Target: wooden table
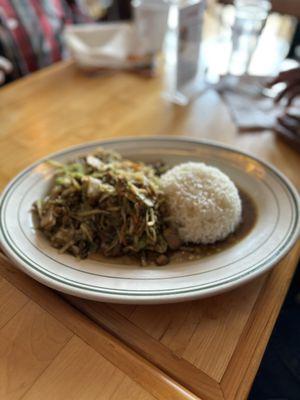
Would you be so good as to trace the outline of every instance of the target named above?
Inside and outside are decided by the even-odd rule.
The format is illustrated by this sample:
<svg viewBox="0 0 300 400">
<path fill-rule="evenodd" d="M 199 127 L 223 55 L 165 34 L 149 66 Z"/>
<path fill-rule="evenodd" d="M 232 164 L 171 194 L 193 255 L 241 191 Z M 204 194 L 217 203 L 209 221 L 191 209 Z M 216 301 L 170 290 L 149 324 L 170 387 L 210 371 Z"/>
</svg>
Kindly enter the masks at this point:
<svg viewBox="0 0 300 400">
<path fill-rule="evenodd" d="M 63 296 L 37 283 L 19 271 L 1 256 L 0 285 L 0 399 L 88 399 L 236 399 L 246 399 L 298 261 L 300 248 L 299 243 L 273 271 L 238 289 L 212 298 L 179 304 L 157 306 L 133 306 L 101 304 Z M 0 190 L 18 172 L 29 164 L 52 151 L 87 141 L 122 136 L 163 135 L 180 135 L 221 141 L 250 152 L 274 164 L 291 179 L 296 186 L 300 187 L 299 156 L 294 150 L 277 141 L 271 132 L 256 134 L 238 134 L 224 105 L 217 94 L 212 91 L 205 93 L 188 107 L 180 108 L 167 103 L 160 97 L 161 83 L 159 79 L 147 79 L 128 74 L 87 77 L 83 75 L 70 63 L 62 63 L 0 89 Z"/>
</svg>

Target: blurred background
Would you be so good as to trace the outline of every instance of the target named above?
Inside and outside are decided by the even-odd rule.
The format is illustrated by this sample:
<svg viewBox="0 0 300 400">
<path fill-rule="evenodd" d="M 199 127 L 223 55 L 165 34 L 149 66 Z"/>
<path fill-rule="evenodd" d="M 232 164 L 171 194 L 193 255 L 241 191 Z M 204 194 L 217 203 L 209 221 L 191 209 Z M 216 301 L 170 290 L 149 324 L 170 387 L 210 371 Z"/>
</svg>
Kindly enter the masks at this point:
<svg viewBox="0 0 300 400">
<path fill-rule="evenodd" d="M 238 65 L 242 58 L 249 57 L 247 72 L 254 75 L 275 75 L 282 66 L 282 61 L 287 57 L 297 60 L 300 58 L 300 32 L 298 20 L 300 13 L 300 3 L 296 0 L 281 0 L 252 2 L 252 10 L 247 6 L 247 2 L 221 0 L 193 1 L 133 0 L 59 0 L 30 0 L 26 1 L 0 0 L 0 55 L 11 62 L 13 68 L 6 68 L 1 64 L 6 76 L 2 78 L 2 82 L 8 82 L 65 58 L 70 57 L 70 46 L 63 38 L 64 29 L 70 25 L 124 21 L 134 21 L 141 42 L 148 36 L 146 45 L 159 39 L 154 34 L 159 25 L 161 32 L 161 41 L 168 39 L 161 25 L 167 30 L 167 21 L 163 16 L 174 6 L 183 7 L 195 3 L 205 3 L 205 10 L 201 25 L 202 41 L 201 64 L 205 66 L 206 77 L 209 82 L 216 83 L 219 76 L 230 72 L 241 74 L 245 72 L 245 65 Z M 148 31 L 145 27 L 154 15 L 156 28 Z M 235 21 L 236 9 L 245 14 L 240 16 L 240 21 Z M 239 39 L 245 52 L 240 48 L 235 48 Z M 163 49 L 167 54 L 169 40 Z M 157 44 L 155 50 L 161 50 Z M 262 9 L 259 14 L 256 9 Z M 144 23 L 144 30 L 140 28 Z M 248 28 L 245 21 L 248 21 Z"/>
<path fill-rule="evenodd" d="M 139 74 L 142 79 L 149 79 L 153 76 L 159 76 L 166 82 L 161 94 L 170 102 L 185 106 L 204 91 L 210 89 L 219 93 L 228 107 L 239 131 L 258 131 L 264 129 L 272 129 L 295 148 L 300 149 L 299 108 L 296 97 L 300 92 L 300 73 L 298 67 L 300 60 L 300 0 L 237 0 L 233 1 L 199 0 L 131 0 L 0 0 L 0 86 L 4 88 L 13 82 L 60 61 L 71 59 L 83 73 L 91 75 L 122 71 Z M 300 399 L 300 319 L 299 272 L 297 273 L 286 300 L 249 398 L 255 400 Z M 286 107 L 293 103 L 293 119 Z M 276 77 L 289 69 L 295 72 Z M 277 107 L 279 101 L 284 101 L 282 107 Z"/>
</svg>

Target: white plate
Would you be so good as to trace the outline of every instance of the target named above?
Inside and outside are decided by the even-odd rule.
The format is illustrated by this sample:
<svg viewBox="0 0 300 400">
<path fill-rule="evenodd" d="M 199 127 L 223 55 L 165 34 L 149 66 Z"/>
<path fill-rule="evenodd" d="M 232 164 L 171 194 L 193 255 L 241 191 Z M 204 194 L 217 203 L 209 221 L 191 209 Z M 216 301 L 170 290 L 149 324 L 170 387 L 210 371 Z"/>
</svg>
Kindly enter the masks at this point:
<svg viewBox="0 0 300 400">
<path fill-rule="evenodd" d="M 44 284 L 58 290 L 77 296 L 101 301 L 127 303 L 158 303 L 183 301 L 215 294 L 232 288 L 244 283 L 268 270 L 286 254 L 298 237 L 299 231 L 299 201 L 297 192 L 285 177 L 275 169 L 249 155 L 216 143 L 181 139 L 155 138 L 127 139 L 85 144 L 50 155 L 48 158 L 64 162 L 80 155 L 86 154 L 101 146 L 114 149 L 130 159 L 149 161 L 162 160 L 171 165 L 188 161 L 202 161 L 220 168 L 242 189 L 251 195 L 255 201 L 258 211 L 257 222 L 248 235 L 239 242 L 221 252 L 196 261 L 169 264 L 163 267 L 152 266 L 143 268 L 133 263 L 126 265 L 106 260 L 102 262 L 89 259 L 79 260 L 68 254 L 59 254 L 56 249 L 51 248 L 45 238 L 33 228 L 32 216 L 30 210 L 33 202 L 47 193 L 51 180 L 52 172 L 42 159 L 18 175 L 7 187 L 2 196 L 0 212 L 0 238 L 3 249 L 23 271 Z"/>
</svg>

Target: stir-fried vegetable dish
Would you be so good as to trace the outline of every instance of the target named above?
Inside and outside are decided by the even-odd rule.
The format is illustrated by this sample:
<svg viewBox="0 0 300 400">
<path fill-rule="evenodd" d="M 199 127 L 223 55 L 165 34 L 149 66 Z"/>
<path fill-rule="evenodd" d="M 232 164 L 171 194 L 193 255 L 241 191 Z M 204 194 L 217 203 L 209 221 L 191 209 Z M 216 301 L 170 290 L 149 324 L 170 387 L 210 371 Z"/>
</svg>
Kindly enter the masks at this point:
<svg viewBox="0 0 300 400">
<path fill-rule="evenodd" d="M 108 257 L 128 255 L 139 258 L 143 266 L 150 261 L 162 266 L 169 261 L 168 252 L 180 247 L 181 243 L 176 231 L 170 227 L 166 202 L 160 187 L 160 175 L 165 168 L 161 165 L 149 165 L 124 159 L 115 152 L 99 149 L 96 153 L 81 157 L 66 164 L 62 164 L 55 161 L 48 161 L 54 169 L 54 182 L 47 196 L 35 202 L 33 209 L 36 216 L 38 229 L 42 231 L 50 241 L 52 246 L 81 258 L 85 258 L 91 254 L 98 253 Z"/>
</svg>

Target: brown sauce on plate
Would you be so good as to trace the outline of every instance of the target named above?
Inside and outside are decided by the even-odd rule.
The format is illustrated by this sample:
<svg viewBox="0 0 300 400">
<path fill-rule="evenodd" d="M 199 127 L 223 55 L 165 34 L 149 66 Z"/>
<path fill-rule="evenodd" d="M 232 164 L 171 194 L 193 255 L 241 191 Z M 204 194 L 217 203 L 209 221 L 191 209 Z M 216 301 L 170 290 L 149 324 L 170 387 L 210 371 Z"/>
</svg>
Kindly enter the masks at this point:
<svg viewBox="0 0 300 400">
<path fill-rule="evenodd" d="M 210 245 L 190 244 L 185 246 L 181 249 L 170 254 L 170 262 L 181 262 L 195 260 L 218 253 L 226 249 L 231 247 L 239 242 L 248 235 L 255 225 L 257 218 L 257 208 L 254 201 L 250 195 L 239 188 L 239 193 L 242 204 L 242 218 L 240 223 L 236 230 L 225 239 Z"/>
<path fill-rule="evenodd" d="M 168 256 L 170 259 L 170 264 L 177 264 L 183 262 L 198 260 L 204 258 L 204 257 L 213 255 L 231 247 L 237 244 L 250 233 L 255 225 L 257 218 L 257 208 L 254 201 L 250 195 L 239 188 L 239 193 L 242 204 L 242 219 L 237 229 L 224 240 L 210 245 L 190 244 L 183 246 L 184 250 L 182 249 L 168 252 Z M 112 257 L 108 258 L 98 254 L 94 254 L 89 257 L 94 260 L 113 264 L 132 265 L 132 263 L 139 263 L 138 259 L 128 256 L 124 256 L 113 258 Z M 148 266 L 155 266 L 155 261 L 150 261 Z M 163 268 L 167 266 L 157 266 L 157 268 Z"/>
</svg>

